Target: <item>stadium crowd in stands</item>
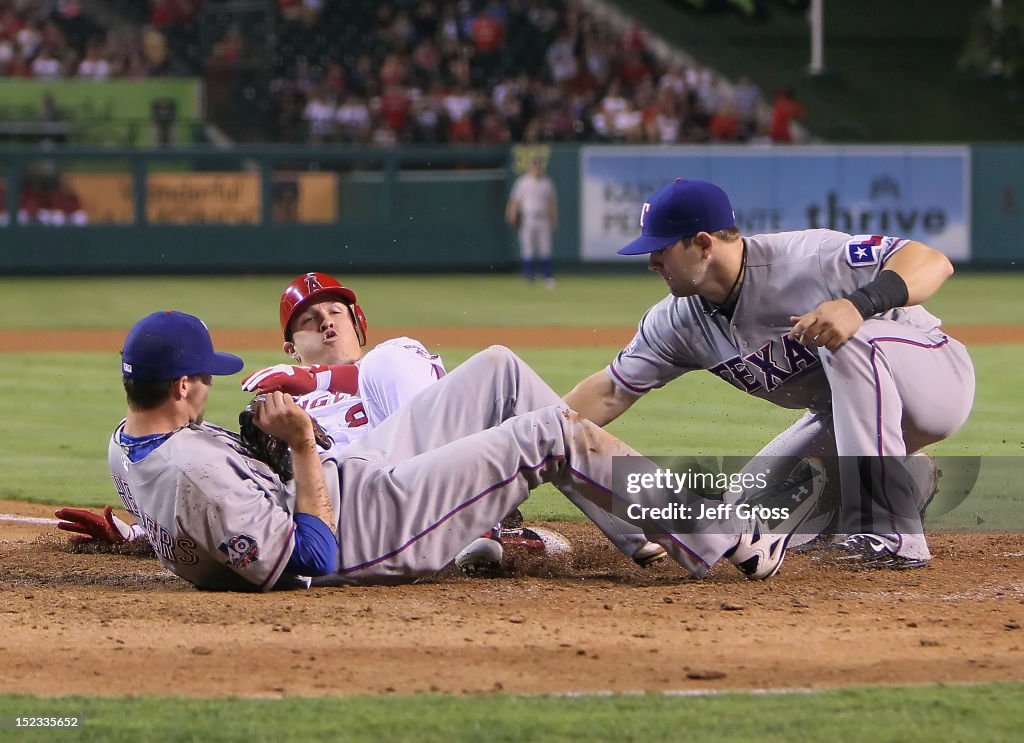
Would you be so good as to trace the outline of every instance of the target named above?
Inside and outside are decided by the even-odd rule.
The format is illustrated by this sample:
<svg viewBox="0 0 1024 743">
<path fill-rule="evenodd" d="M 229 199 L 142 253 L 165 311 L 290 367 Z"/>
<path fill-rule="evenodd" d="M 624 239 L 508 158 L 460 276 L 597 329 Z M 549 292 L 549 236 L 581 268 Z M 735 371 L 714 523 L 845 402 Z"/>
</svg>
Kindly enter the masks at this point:
<svg viewBox="0 0 1024 743">
<path fill-rule="evenodd" d="M 0 0 L 0 76 L 44 79 L 75 78 L 101 81 L 113 77 L 147 77 L 166 73 L 169 69 L 165 39 L 156 26 L 109 34 L 98 20 L 87 12 L 84 3 L 74 0 Z"/>
<path fill-rule="evenodd" d="M 275 141 L 388 145 L 400 143 L 480 143 L 595 141 L 642 143 L 790 141 L 790 122 L 802 114 L 800 104 L 779 98 L 774 116 L 757 86 L 745 78 L 730 84 L 701 64 L 684 65 L 661 59 L 651 52 L 647 33 L 636 24 L 618 29 L 598 20 L 575 0 L 277 0 L 271 55 L 261 57 L 254 41 L 230 24 L 206 51 L 199 46 L 201 0 L 144 0 L 118 6 L 136 22 L 135 33 L 106 33 L 76 0 L 0 0 L 0 74 L 41 78 L 74 77 L 96 79 L 190 73 L 206 75 L 210 84 L 257 59 L 267 59 L 262 95 L 268 102 L 267 138 Z M 247 95 L 253 97 L 252 78 L 247 77 Z"/>
<path fill-rule="evenodd" d="M 320 57 L 300 54 L 275 85 L 278 138 L 285 141 L 352 142 L 377 144 L 450 142 L 477 143 L 595 141 L 659 143 L 769 141 L 771 117 L 760 90 L 747 78 L 728 86 L 715 72 L 700 65 L 685 66 L 660 60 L 651 52 L 646 32 L 635 24 L 619 31 L 589 15 L 578 3 L 549 0 L 492 0 L 448 2 L 439 0 L 377 3 L 357 54 L 346 49 L 332 56 L 329 45 Z M 331 4 L 280 0 L 299 36 L 313 37 L 303 48 L 316 49 L 317 30 L 339 26 Z"/>
</svg>

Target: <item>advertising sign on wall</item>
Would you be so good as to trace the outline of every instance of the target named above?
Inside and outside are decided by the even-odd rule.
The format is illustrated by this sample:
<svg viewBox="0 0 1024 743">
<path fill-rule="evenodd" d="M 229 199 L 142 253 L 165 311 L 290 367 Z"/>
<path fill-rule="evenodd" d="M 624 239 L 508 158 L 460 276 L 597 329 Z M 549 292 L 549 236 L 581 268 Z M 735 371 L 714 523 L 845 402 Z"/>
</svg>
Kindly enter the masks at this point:
<svg viewBox="0 0 1024 743">
<path fill-rule="evenodd" d="M 639 234 L 639 217 L 645 197 L 676 177 L 706 179 L 721 185 L 730 195 L 739 226 L 744 234 L 826 227 L 853 234 L 881 234 L 917 239 L 943 252 L 955 262 L 970 259 L 970 152 L 968 147 L 857 147 L 734 148 L 713 146 L 656 148 L 584 147 L 581 156 L 581 256 L 584 261 L 628 260 L 615 252 Z"/>
<path fill-rule="evenodd" d="M 146 208 L 148 221 L 152 224 L 255 224 L 260 221 L 260 179 L 257 174 L 224 172 L 220 173 L 152 173 L 147 176 Z M 275 172 L 274 177 L 274 222 L 331 223 L 337 219 L 338 184 L 336 173 Z M 79 198 L 91 224 L 131 224 L 134 220 L 132 178 L 129 173 L 68 173 L 62 178 Z"/>
</svg>

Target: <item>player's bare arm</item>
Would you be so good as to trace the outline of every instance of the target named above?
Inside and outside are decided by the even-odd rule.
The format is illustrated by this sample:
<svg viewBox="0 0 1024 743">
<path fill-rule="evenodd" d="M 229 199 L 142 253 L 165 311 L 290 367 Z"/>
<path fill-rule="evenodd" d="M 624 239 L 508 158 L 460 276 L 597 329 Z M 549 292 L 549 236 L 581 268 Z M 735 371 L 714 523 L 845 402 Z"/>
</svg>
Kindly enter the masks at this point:
<svg viewBox="0 0 1024 743">
<path fill-rule="evenodd" d="M 885 269 L 899 274 L 906 284 L 908 296 L 907 306 L 920 304 L 928 300 L 954 272 L 953 266 L 947 257 L 942 253 L 920 242 L 911 241 L 891 257 L 885 264 Z"/>
<path fill-rule="evenodd" d="M 585 418 L 602 427 L 613 421 L 628 409 L 639 398 L 624 391 L 613 382 L 605 370 L 599 370 L 577 384 L 563 399 L 566 404 Z"/>
<path fill-rule="evenodd" d="M 795 323 L 789 335 L 807 347 L 814 345 L 835 351 L 859 329 L 867 317 L 886 311 L 894 306 L 909 306 L 920 304 L 930 298 L 953 272 L 953 266 L 945 255 L 920 242 L 911 241 L 889 259 L 878 279 L 853 296 L 824 302 L 810 312 L 789 318 Z"/>
<path fill-rule="evenodd" d="M 309 514 L 320 519 L 335 533 L 337 523 L 328 493 L 310 419 L 291 397 L 281 392 L 274 392 L 267 395 L 256 415 L 255 422 L 264 431 L 285 441 L 291 450 L 296 492 L 296 512 Z"/>
</svg>

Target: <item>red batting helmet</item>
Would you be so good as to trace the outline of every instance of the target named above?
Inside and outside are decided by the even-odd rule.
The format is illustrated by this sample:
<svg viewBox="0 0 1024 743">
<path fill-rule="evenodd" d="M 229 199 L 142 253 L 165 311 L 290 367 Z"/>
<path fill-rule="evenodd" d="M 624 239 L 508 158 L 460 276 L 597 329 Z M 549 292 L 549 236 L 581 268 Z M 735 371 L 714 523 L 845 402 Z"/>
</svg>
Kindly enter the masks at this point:
<svg viewBox="0 0 1024 743">
<path fill-rule="evenodd" d="M 364 314 L 359 305 L 354 291 L 338 282 L 334 277 L 324 273 L 310 272 L 293 280 L 285 289 L 280 299 L 280 320 L 286 342 L 292 340 L 292 334 L 289 328 L 292 317 L 312 302 L 331 297 L 336 297 L 347 304 L 351 312 L 354 327 L 361 345 L 365 345 L 367 322 Z"/>
</svg>

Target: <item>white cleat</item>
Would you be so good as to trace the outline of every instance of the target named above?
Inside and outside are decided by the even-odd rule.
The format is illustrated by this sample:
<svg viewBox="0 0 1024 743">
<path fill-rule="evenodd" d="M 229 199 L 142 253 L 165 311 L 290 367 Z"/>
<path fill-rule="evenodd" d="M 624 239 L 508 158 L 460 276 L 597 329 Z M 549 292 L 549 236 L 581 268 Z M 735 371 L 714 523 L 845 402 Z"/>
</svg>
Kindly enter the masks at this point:
<svg viewBox="0 0 1024 743">
<path fill-rule="evenodd" d="M 817 501 L 824 489 L 827 479 L 820 459 L 812 457 L 805 460 L 807 467 L 799 482 L 783 483 L 776 490 L 776 497 L 798 486 L 803 489 L 810 489 L 807 493 L 802 492 L 802 500 L 790 510 L 788 518 L 770 528 L 758 518 L 751 518 L 744 533 L 740 535 L 737 545 L 724 555 L 750 580 L 766 580 L 774 576 L 781 568 L 790 541 L 814 510 Z"/>
<path fill-rule="evenodd" d="M 767 580 L 776 574 L 782 565 L 792 533 L 776 534 L 761 531 L 761 523 L 755 520 L 750 531 L 740 536 L 737 546 L 726 556 L 749 580 Z"/>
<path fill-rule="evenodd" d="M 456 556 L 454 562 L 459 569 L 467 575 L 493 574 L 499 570 L 504 551 L 501 541 L 490 537 L 481 537 L 474 540 Z"/>
<path fill-rule="evenodd" d="M 649 541 L 642 545 L 633 553 L 632 558 L 635 563 L 642 567 L 647 567 L 666 558 L 667 554 L 666 550 L 660 545 Z"/>
</svg>

